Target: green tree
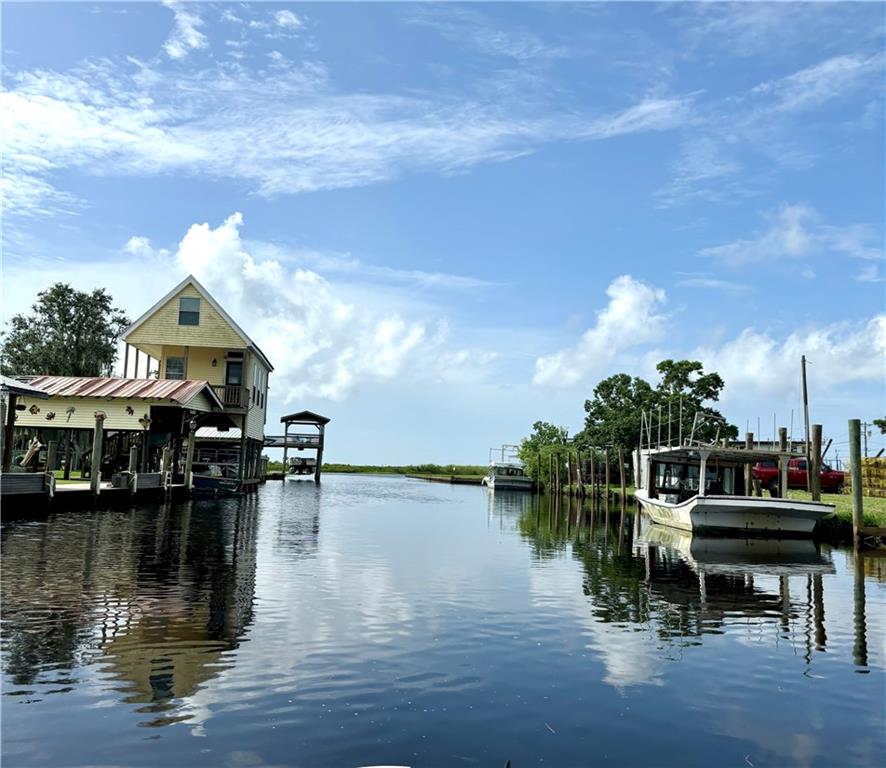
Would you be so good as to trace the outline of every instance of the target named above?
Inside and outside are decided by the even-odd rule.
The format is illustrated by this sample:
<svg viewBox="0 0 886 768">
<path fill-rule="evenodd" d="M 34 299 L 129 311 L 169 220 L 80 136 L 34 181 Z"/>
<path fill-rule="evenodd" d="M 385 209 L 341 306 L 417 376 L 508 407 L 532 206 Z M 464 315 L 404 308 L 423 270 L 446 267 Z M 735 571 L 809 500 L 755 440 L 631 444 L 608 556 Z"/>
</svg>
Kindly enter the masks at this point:
<svg viewBox="0 0 886 768">
<path fill-rule="evenodd" d="M 701 362 L 697 361 L 681 360 L 677 361 L 667 359 L 660 362 L 656 367 L 661 377 L 657 390 L 658 402 L 662 407 L 662 422 L 667 425 L 668 408 L 670 404 L 672 438 L 680 434 L 680 404 L 682 401 L 682 433 L 685 437 L 690 434 L 695 414 L 702 411 L 720 420 L 719 437 L 738 438 L 738 428 L 727 423 L 720 412 L 712 408 L 709 403 L 717 402 L 726 383 L 718 373 L 705 373 Z M 704 440 L 713 440 L 717 434 L 717 424 L 713 422 L 705 422 L 696 432 L 696 438 Z M 659 416 L 655 412 L 652 418 L 656 424 Z"/>
<path fill-rule="evenodd" d="M 56 283 L 40 293 L 30 312 L 17 315 L 11 318 L 0 349 L 0 366 L 5 375 L 42 375 L 95 376 L 110 375 L 117 356 L 117 343 L 122 330 L 130 323 L 122 311 L 114 306 L 111 295 L 104 289 L 96 289 L 91 292 L 79 291 L 64 283 Z"/>
<path fill-rule="evenodd" d="M 533 424 L 530 436 L 522 440 L 518 452 L 518 456 L 523 463 L 527 475 L 533 478 L 541 478 L 546 485 L 550 480 L 549 476 L 549 457 L 556 455 L 561 456 L 561 462 L 566 455 L 568 434 L 566 429 L 543 421 L 537 421 Z"/>
<path fill-rule="evenodd" d="M 873 420 L 874 426 L 878 427 L 881 433 L 882 434 L 886 434 L 886 418 L 878 418 Z"/>
<path fill-rule="evenodd" d="M 638 446 L 641 423 L 641 413 L 655 406 L 658 402 L 656 393 L 649 383 L 638 377 L 632 377 L 624 373 L 611 376 L 598 383 L 594 390 L 592 399 L 586 400 L 584 407 L 586 414 L 584 431 L 577 439 L 580 445 L 589 447 L 622 446 L 626 448 L 634 448 Z"/>
<path fill-rule="evenodd" d="M 643 411 L 651 415 L 653 426 L 653 440 L 658 438 L 659 407 L 661 409 L 662 439 L 667 437 L 670 407 L 670 433 L 673 441 L 681 434 L 680 416 L 682 403 L 682 433 L 684 437 L 690 434 L 696 412 L 703 411 L 722 420 L 722 415 L 711 407 L 709 403 L 717 402 L 725 384 L 719 373 L 704 373 L 702 362 L 666 359 L 656 365 L 661 381 L 654 387 L 642 378 L 621 374 L 612 375 L 595 386 L 592 398 L 585 402 L 585 428 L 576 439 L 579 444 L 586 447 L 622 446 L 626 449 L 635 449 L 639 445 Z M 700 440 L 712 440 L 717 433 L 717 423 L 707 421 L 695 434 Z M 737 427 L 723 423 L 719 433 L 720 437 L 738 437 Z"/>
</svg>

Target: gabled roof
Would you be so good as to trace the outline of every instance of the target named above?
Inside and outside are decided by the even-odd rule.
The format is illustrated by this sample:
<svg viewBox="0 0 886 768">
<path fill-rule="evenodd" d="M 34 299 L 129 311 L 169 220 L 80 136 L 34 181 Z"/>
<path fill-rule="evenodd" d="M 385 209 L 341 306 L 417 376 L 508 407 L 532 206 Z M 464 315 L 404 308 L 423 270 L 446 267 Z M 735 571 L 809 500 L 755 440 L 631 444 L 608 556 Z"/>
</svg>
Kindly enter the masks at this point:
<svg viewBox="0 0 886 768">
<path fill-rule="evenodd" d="M 331 420 L 328 418 L 308 410 L 303 410 L 303 411 L 291 414 L 281 417 L 281 423 L 307 423 L 326 424 Z"/>
<path fill-rule="evenodd" d="M 130 333 L 140 326 L 184 288 L 189 285 L 193 286 L 232 328 L 241 338 L 245 346 L 254 351 L 270 372 L 274 370 L 273 366 L 255 343 L 193 275 L 189 275 L 122 332 L 121 337 L 124 342 Z"/>
<path fill-rule="evenodd" d="M 199 380 L 149 379 L 139 379 L 103 377 L 36 376 L 38 377 L 23 377 L 23 381 L 42 392 L 44 397 L 92 397 L 134 399 L 167 399 L 183 406 L 203 391 L 213 404 L 220 409 L 224 407 L 212 388 L 206 381 Z"/>
</svg>

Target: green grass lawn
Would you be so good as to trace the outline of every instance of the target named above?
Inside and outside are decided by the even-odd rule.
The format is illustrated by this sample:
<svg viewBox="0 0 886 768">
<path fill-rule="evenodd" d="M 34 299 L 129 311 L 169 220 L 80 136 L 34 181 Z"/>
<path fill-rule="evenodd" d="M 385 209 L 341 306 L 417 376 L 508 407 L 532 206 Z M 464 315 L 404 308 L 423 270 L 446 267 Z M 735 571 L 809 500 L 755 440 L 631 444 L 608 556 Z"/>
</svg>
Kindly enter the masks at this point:
<svg viewBox="0 0 886 768">
<path fill-rule="evenodd" d="M 68 480 L 63 479 L 64 474 L 63 470 L 55 470 L 53 473 L 56 479 L 56 484 L 76 483 L 88 481 L 88 478 L 82 478 L 80 471 L 72 471 L 70 474 L 70 479 Z"/>
<path fill-rule="evenodd" d="M 863 497 L 864 526 L 886 527 L 886 498 L 868 497 Z M 840 521 L 851 525 L 852 519 L 852 497 L 848 494 L 829 494 L 823 493 L 821 497 L 822 502 L 836 505 L 835 518 Z M 799 490 L 789 490 L 788 496 L 793 499 L 810 501 L 811 496 L 810 492 Z"/>
</svg>

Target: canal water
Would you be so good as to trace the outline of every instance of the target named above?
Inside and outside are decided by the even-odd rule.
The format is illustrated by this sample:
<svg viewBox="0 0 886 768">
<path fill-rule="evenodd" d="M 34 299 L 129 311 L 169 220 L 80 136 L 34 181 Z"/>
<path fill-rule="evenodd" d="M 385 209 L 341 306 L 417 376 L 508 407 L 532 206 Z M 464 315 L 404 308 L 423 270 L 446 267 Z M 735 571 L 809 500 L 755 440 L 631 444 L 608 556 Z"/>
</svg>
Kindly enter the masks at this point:
<svg viewBox="0 0 886 768">
<path fill-rule="evenodd" d="M 619 507 L 582 511 L 565 501 L 557 509 L 531 496 L 388 477 L 332 475 L 318 488 L 311 483 L 270 483 L 252 497 L 142 506 L 126 511 L 63 512 L 2 525 L 2 757 L 4 766 L 358 766 L 388 764 L 419 766 L 589 765 L 882 766 L 886 712 L 886 559 L 857 559 L 851 551 L 805 542 L 703 541 L 652 526 Z"/>
</svg>

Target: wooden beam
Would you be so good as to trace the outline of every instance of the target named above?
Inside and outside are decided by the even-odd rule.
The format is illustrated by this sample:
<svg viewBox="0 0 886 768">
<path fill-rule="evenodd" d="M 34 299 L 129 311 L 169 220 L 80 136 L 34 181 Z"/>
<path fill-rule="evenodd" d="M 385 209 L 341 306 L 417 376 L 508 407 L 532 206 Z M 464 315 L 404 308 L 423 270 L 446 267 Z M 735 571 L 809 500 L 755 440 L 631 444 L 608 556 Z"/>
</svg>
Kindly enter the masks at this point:
<svg viewBox="0 0 886 768">
<path fill-rule="evenodd" d="M 195 446 L 196 419 L 191 418 L 189 422 L 189 432 L 186 456 L 184 478 L 186 487 L 190 489 L 193 488 L 193 474 L 192 470 Z"/>
<path fill-rule="evenodd" d="M 854 543 L 858 546 L 858 534 L 863 525 L 863 507 L 861 461 L 861 425 L 859 419 L 849 419 L 848 424 L 851 478 L 853 533 Z"/>
<path fill-rule="evenodd" d="M 811 492 L 813 501 L 821 501 L 821 458 L 822 424 L 812 424 L 812 444 L 809 462 L 807 465 L 807 472 L 810 479 Z"/>
</svg>

